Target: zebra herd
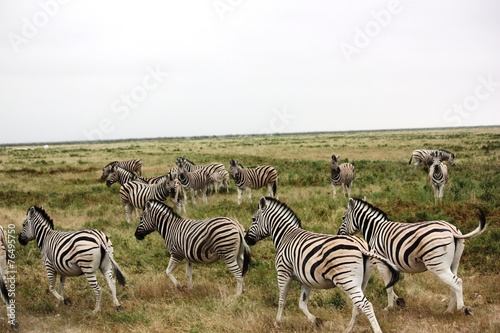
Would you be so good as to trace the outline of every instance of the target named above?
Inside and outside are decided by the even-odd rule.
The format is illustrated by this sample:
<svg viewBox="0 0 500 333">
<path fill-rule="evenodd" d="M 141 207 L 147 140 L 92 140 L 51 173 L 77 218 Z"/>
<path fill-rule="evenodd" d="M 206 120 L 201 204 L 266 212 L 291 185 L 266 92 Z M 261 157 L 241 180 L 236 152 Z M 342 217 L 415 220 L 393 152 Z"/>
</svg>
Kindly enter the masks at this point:
<svg viewBox="0 0 500 333">
<path fill-rule="evenodd" d="M 444 221 L 429 221 L 418 223 L 391 222 L 385 213 L 364 200 L 349 197 L 356 170 L 350 163 L 338 164 L 339 155 L 332 155 L 330 179 L 335 197 L 337 186 L 341 185 L 349 200 L 337 235 L 315 233 L 303 229 L 301 220 L 287 205 L 276 198 L 278 172 L 274 167 L 267 165 L 247 170 L 237 160 L 230 160 L 229 173 L 220 162 L 197 166 L 184 157 L 177 158 L 177 165 L 164 175 L 146 178 L 142 176 L 142 162 L 138 160 L 110 163 L 103 168 L 102 178 L 109 188 L 115 181 L 121 184 L 120 197 L 126 211 L 128 223 L 134 210 L 144 210 L 134 234 L 138 241 L 156 230 L 163 238 L 170 256 L 166 274 L 176 288 L 184 288 L 173 275 L 175 269 L 184 259 L 186 264 L 187 288 L 192 288 L 192 264 L 209 264 L 220 260 L 224 262 L 237 281 L 236 296 L 244 292 L 244 280 L 251 266 L 250 246 L 267 237 L 271 238 L 275 248 L 275 262 L 279 292 L 278 312 L 275 321 L 276 327 L 280 324 L 291 283 L 295 280 L 301 284 L 299 307 L 310 321 L 318 325 L 322 321 L 309 312 L 307 305 L 311 289 L 324 289 L 338 287 L 353 301 L 352 316 L 345 331 L 351 332 L 361 312 L 367 317 L 374 332 L 381 332 L 372 304 L 365 296 L 365 289 L 374 267 L 382 276 L 387 290 L 389 310 L 396 305 L 403 306 L 405 302 L 394 293 L 393 288 L 400 278 L 400 273 L 417 273 L 429 270 L 450 287 L 450 299 L 446 312 L 451 312 L 455 309 L 471 315 L 473 310 L 464 304 L 461 279 L 456 275 L 466 239 L 479 235 L 486 229 L 486 218 L 484 212 L 479 212 L 479 226 L 473 231 L 463 235 L 456 227 Z M 33 206 L 28 209 L 18 240 L 22 246 L 36 239 L 49 280 L 49 291 L 62 303 L 71 304 L 70 300 L 64 297 L 64 283 L 67 276 L 85 275 L 95 294 L 94 314 L 100 310 L 101 292 L 96 276 L 97 269 L 101 271 L 111 291 L 115 308 L 119 311 L 123 310 L 116 296 L 115 277 L 122 286 L 126 283 L 124 273 L 114 259 L 112 242 L 103 232 L 93 229 L 74 231 L 56 231 L 52 220 L 42 207 Z M 251 189 L 267 187 L 267 196 L 261 197 L 249 228 L 246 232 L 242 224 L 233 218 L 221 216 L 202 220 L 185 219 L 164 202 L 170 197 L 179 212 L 185 210 L 186 190 L 190 189 L 193 201 L 196 190 L 201 190 L 205 202 L 207 188 L 212 185 L 217 192 L 220 186 L 229 187 L 229 176 L 235 181 L 238 191 L 238 204 L 241 204 L 242 192 L 246 189 L 251 200 Z M 448 152 L 431 151 L 427 154 L 416 150 L 412 156 L 418 166 L 422 161 L 431 169 L 446 159 L 454 166 L 454 155 Z M 3 301 L 8 304 L 5 282 L 6 241 L 4 230 L 0 227 L 0 289 Z M 55 288 L 57 275 L 59 275 L 59 291 Z M 359 232 L 363 238 L 354 235 Z"/>
</svg>

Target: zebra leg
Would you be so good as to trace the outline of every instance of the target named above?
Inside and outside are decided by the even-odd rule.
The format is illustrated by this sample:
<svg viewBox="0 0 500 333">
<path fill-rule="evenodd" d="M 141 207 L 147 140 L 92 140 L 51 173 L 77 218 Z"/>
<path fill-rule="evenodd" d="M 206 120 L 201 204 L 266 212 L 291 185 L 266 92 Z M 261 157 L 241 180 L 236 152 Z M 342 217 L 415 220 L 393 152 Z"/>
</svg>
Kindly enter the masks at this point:
<svg viewBox="0 0 500 333">
<path fill-rule="evenodd" d="M 353 303 L 352 317 L 345 331 L 343 332 L 351 332 L 356 322 L 359 315 L 359 309 L 365 314 L 369 321 L 371 325 L 372 329 L 374 333 L 382 333 L 382 332 L 375 315 L 372 304 L 365 297 L 363 292 L 360 287 L 349 288 L 345 285 L 339 286 L 351 299 Z"/>
<path fill-rule="evenodd" d="M 455 301 L 456 301 L 457 310 L 462 311 L 467 315 L 471 315 L 473 313 L 471 308 L 467 307 L 464 305 L 462 289 L 462 279 L 455 275 L 451 270 L 443 271 L 437 271 L 435 268 L 431 271 L 442 280 L 446 284 L 450 287 L 450 302 L 447 309 L 444 313 L 452 313 Z"/>
<path fill-rule="evenodd" d="M 275 322 L 275 327 L 278 327 L 281 321 L 282 315 L 286 304 L 286 300 L 290 287 L 292 280 L 289 276 L 283 276 L 283 274 L 278 274 L 279 299 L 278 313 L 277 314 Z"/>
<path fill-rule="evenodd" d="M 203 188 L 202 186 L 201 192 L 202 190 L 202 195 L 203 201 L 206 205 L 207 203 L 207 188 L 205 185 Z M 218 193 L 218 192 L 219 191 L 215 192 Z"/>
<path fill-rule="evenodd" d="M 301 290 L 301 295 L 299 301 L 299 308 L 301 309 L 308 319 L 310 321 L 317 326 L 321 325 L 322 321 L 322 320 L 316 317 L 309 312 L 307 305 L 311 289 L 311 288 L 303 284 L 302 283 Z"/>
<path fill-rule="evenodd" d="M 93 311 L 94 314 L 100 311 L 101 297 L 101 290 L 99 284 L 97 280 L 96 273 L 91 271 L 89 272 L 84 272 L 85 275 L 90 285 L 93 289 L 96 297 L 96 301 L 94 310 Z"/>
<path fill-rule="evenodd" d="M 128 203 L 126 204 L 125 205 L 126 219 L 128 224 L 130 224 L 130 216 L 133 211 L 133 206 L 129 203 Z"/>
<path fill-rule="evenodd" d="M 238 195 L 238 205 L 240 205 L 242 200 L 242 194 L 243 190 L 242 189 L 238 187 L 237 189 Z"/>
<path fill-rule="evenodd" d="M 114 279 L 113 276 L 113 271 L 111 263 L 108 259 L 108 261 L 105 265 L 101 265 L 101 271 L 104 277 L 105 278 L 110 289 L 112 294 L 114 305 L 117 311 L 122 311 L 123 309 L 119 302 L 117 298 L 116 288 L 116 284 Z"/>
<path fill-rule="evenodd" d="M 251 188 L 249 187 L 246 188 L 246 189 L 248 196 L 249 201 L 251 202 L 252 198 Z"/>
<path fill-rule="evenodd" d="M 229 257 L 231 258 L 226 257 L 222 258 L 222 259 L 227 266 L 230 272 L 233 274 L 237 281 L 236 296 L 242 295 L 243 291 L 244 280 L 242 268 L 243 266 L 243 253 L 241 253 L 241 258 L 239 252 L 238 254 L 237 252 L 236 257 Z"/>
<path fill-rule="evenodd" d="M 332 183 L 333 192 L 333 196 L 332 194 L 334 200 L 336 197 L 336 185 L 333 185 Z"/>
<path fill-rule="evenodd" d="M 53 268 L 54 267 L 50 266 L 46 265 L 47 277 L 48 277 L 49 285 L 49 291 L 57 298 L 59 302 L 64 302 L 64 298 L 59 294 L 55 288 L 56 278 L 57 278 L 57 274 Z"/>
<path fill-rule="evenodd" d="M 388 306 L 384 309 L 385 311 L 392 310 L 394 307 L 394 301 L 396 301 L 396 305 L 403 308 L 406 306 L 405 301 L 403 298 L 398 297 L 398 296 L 394 291 L 393 287 L 390 287 L 386 289 L 386 290 L 388 298 Z M 382 276 L 385 285 L 386 285 L 391 281 L 391 277 L 392 275 L 386 265 L 377 261 L 376 264 L 377 269 Z"/>
<path fill-rule="evenodd" d="M 173 275 L 172 273 L 178 265 L 179 265 L 180 261 L 171 256 L 168 266 L 166 270 L 166 274 L 167 276 L 172 282 L 177 289 L 183 290 L 183 288 L 182 286 Z"/>
<path fill-rule="evenodd" d="M 193 285 L 193 281 L 192 276 L 193 274 L 192 263 L 188 261 L 186 261 L 186 269 L 187 287 L 188 289 L 192 289 Z"/>
<path fill-rule="evenodd" d="M 72 303 L 70 299 L 71 298 L 64 298 L 64 287 L 66 276 L 60 275 L 60 279 L 59 290 L 61 297 L 63 297 L 64 303 L 66 305 L 71 305 Z"/>
</svg>

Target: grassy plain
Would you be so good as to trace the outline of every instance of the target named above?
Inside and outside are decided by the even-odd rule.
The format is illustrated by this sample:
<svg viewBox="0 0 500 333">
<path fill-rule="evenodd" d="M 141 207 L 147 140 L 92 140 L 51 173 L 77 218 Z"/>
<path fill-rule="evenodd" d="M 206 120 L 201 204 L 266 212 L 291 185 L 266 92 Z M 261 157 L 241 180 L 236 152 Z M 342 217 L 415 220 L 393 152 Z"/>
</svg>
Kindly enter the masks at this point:
<svg viewBox="0 0 500 333">
<path fill-rule="evenodd" d="M 101 314 L 93 315 L 94 295 L 84 277 L 67 279 L 65 294 L 73 300 L 73 306 L 60 306 L 48 289 L 46 274 L 40 259 L 40 253 L 34 242 L 24 247 L 16 244 L 16 315 L 22 332 L 301 332 L 343 331 L 349 321 L 352 304 L 339 290 L 314 290 L 311 295 L 310 310 L 326 322 L 318 329 L 309 323 L 298 307 L 299 285 L 294 283 L 290 291 L 281 329 L 274 329 L 273 324 L 277 309 L 278 291 L 274 266 L 274 247 L 269 239 L 252 246 L 253 265 L 247 276 L 244 295 L 235 299 L 236 282 L 223 264 L 194 265 L 194 289 L 182 292 L 174 289 L 165 274 L 169 256 L 159 233 L 150 234 L 143 242 L 133 236 L 136 224 L 128 225 L 119 198 L 119 184 L 109 188 L 99 181 L 102 167 L 110 161 L 140 158 L 144 164 L 143 175 L 148 176 L 166 173 L 175 163 L 176 156 L 184 156 L 199 164 L 218 161 L 228 166 L 230 159 L 236 159 L 248 167 L 271 163 L 278 171 L 278 198 L 289 205 L 303 221 L 304 229 L 336 234 L 347 203 L 340 190 L 334 200 L 329 179 L 329 164 L 332 153 L 341 155 L 341 161 L 354 163 L 357 173 L 351 195 L 363 198 L 385 211 L 392 220 L 413 222 L 434 219 L 444 219 L 455 224 L 465 233 L 477 227 L 477 209 L 482 206 L 487 212 L 488 228 L 483 234 L 467 242 L 458 275 L 463 279 L 465 304 L 474 307 L 475 315 L 471 317 L 459 313 L 443 315 L 449 298 L 448 288 L 431 274 L 404 275 L 395 291 L 406 299 L 408 307 L 385 313 L 386 296 L 382 281 L 377 273 L 372 277 L 366 293 L 373 305 L 383 332 L 500 332 L 500 292 L 497 284 L 500 276 L 500 128 L 491 128 L 333 133 L 262 136 L 186 138 L 76 144 L 57 144 L 45 149 L 41 146 L 0 147 L 0 223 L 5 227 L 14 223 L 18 234 L 27 210 L 31 205 L 42 205 L 54 221 L 56 229 L 67 230 L 99 228 L 109 235 L 115 247 L 115 257 L 127 276 L 127 286 L 118 286 L 118 296 L 125 310 L 119 313 L 114 310 L 109 290 L 99 274 L 103 295 Z M 427 174 L 422 166 L 415 171 L 408 163 L 412 151 L 419 148 L 438 148 L 453 151 L 457 156 L 457 165 L 450 169 L 450 179 L 441 205 L 435 205 Z M 247 228 L 264 190 L 254 190 L 251 203 L 245 196 L 241 207 L 236 204 L 236 188 L 232 181 L 230 191 L 208 196 L 208 204 L 188 202 L 186 217 L 199 219 L 222 215 L 235 217 Z M 371 332 L 368 321 L 361 316 L 354 332 Z M 4 312 L 0 310 L 0 332 L 8 331 Z M 180 266 L 175 275 L 185 283 L 184 266 Z"/>
</svg>

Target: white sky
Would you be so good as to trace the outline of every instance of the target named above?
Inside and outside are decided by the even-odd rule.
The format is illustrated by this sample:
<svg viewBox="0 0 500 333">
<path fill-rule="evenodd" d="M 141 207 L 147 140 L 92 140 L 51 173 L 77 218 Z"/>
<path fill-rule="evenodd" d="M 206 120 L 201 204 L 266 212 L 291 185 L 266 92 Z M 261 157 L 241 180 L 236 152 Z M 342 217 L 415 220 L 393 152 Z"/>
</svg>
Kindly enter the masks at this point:
<svg viewBox="0 0 500 333">
<path fill-rule="evenodd" d="M 492 125 L 500 125 L 500 0 L 402 1 L 219 0 L 189 1 L 0 0 L 0 144 L 158 137 L 357 130 Z"/>
</svg>

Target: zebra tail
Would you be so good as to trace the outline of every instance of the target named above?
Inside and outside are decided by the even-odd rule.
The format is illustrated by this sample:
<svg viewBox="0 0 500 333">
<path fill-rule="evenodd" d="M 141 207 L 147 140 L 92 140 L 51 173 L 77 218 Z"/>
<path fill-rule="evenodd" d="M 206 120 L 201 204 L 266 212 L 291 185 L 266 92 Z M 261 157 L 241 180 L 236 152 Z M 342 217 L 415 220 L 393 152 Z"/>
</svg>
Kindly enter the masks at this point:
<svg viewBox="0 0 500 333">
<path fill-rule="evenodd" d="M 386 284 L 385 289 L 392 287 L 395 283 L 399 281 L 400 277 L 400 272 L 394 264 L 390 261 L 384 257 L 374 253 L 375 252 L 369 252 L 362 250 L 364 251 L 362 251 L 364 255 L 375 259 L 378 260 L 386 265 L 389 269 L 391 273 L 391 279 L 387 285 Z"/>
<path fill-rule="evenodd" d="M 114 273 L 119 283 L 123 286 L 125 286 L 126 282 L 126 280 L 119 266 L 115 260 L 114 260 L 112 252 L 108 249 L 110 248 L 105 248 L 105 250 L 108 256 L 109 257 L 113 267 Z M 103 246 L 102 246 L 103 248 L 105 247 Z"/>
<path fill-rule="evenodd" d="M 243 262 L 242 272 L 242 276 L 245 276 L 249 270 L 251 262 L 251 256 L 250 249 L 245 240 L 243 236 L 240 236 L 240 246 L 243 246 L 244 255 Z"/>
<path fill-rule="evenodd" d="M 408 164 L 411 164 L 413 156 L 413 153 L 411 156 Z"/>
<path fill-rule="evenodd" d="M 471 232 L 464 235 L 459 235 L 457 234 L 453 236 L 458 239 L 463 239 L 470 238 L 476 236 L 480 234 L 485 230 L 486 226 L 486 216 L 485 212 L 481 209 L 480 208 L 478 216 L 480 221 L 478 227 L 474 230 Z"/>
<path fill-rule="evenodd" d="M 276 197 L 277 191 L 277 178 L 276 180 L 273 184 L 273 191 L 274 197 Z"/>
</svg>

